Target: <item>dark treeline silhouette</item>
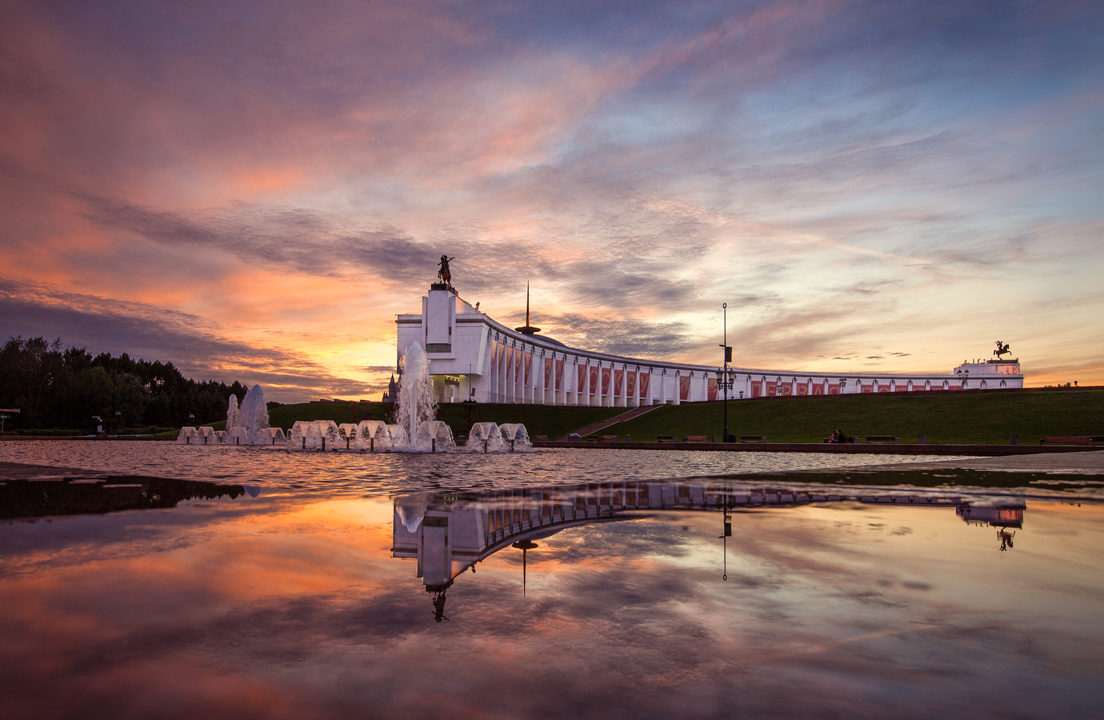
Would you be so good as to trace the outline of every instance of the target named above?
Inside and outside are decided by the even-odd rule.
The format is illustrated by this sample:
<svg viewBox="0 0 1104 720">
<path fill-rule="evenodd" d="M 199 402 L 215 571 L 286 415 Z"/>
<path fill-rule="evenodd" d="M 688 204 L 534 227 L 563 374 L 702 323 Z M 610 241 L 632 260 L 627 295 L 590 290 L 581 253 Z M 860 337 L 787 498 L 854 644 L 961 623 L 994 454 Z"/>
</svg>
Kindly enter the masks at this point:
<svg viewBox="0 0 1104 720">
<path fill-rule="evenodd" d="M 231 385 L 214 381 L 199 382 L 186 378 L 170 363 L 132 359 L 125 353 L 117 357 L 104 353 L 93 357 L 85 348 L 63 347 L 59 338 L 50 344 L 46 339 L 14 337 L 8 340 L 0 352 L 0 407 L 21 409 L 16 425 L 23 428 L 50 428 L 87 429 L 95 426 L 94 415 L 102 418 L 106 430 L 152 426 L 171 427 L 215 421 L 224 418 L 229 394 L 244 397 L 245 387 L 236 381 Z"/>
</svg>

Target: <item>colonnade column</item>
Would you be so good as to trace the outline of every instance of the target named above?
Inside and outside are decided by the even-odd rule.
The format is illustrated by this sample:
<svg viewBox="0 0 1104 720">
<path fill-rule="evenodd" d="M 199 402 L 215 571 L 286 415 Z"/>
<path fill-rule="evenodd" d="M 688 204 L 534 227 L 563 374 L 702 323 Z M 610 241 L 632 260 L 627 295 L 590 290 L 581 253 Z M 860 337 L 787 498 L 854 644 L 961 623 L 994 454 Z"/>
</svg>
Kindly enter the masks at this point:
<svg viewBox="0 0 1104 720">
<path fill-rule="evenodd" d="M 507 402 L 507 379 L 506 356 L 506 344 L 501 341 L 499 353 L 499 367 L 498 371 L 499 383 L 499 389 L 497 402 L 503 403 Z"/>
<path fill-rule="evenodd" d="M 628 365 L 622 365 L 620 382 L 618 382 L 618 395 L 620 402 L 620 407 L 628 407 L 627 386 Z"/>
<path fill-rule="evenodd" d="M 490 350 L 488 362 L 488 369 L 487 376 L 489 388 L 488 387 L 487 401 L 493 402 L 497 401 L 499 389 L 498 373 L 499 369 L 496 365 L 498 354 L 498 339 L 492 334 L 490 341 Z"/>
</svg>

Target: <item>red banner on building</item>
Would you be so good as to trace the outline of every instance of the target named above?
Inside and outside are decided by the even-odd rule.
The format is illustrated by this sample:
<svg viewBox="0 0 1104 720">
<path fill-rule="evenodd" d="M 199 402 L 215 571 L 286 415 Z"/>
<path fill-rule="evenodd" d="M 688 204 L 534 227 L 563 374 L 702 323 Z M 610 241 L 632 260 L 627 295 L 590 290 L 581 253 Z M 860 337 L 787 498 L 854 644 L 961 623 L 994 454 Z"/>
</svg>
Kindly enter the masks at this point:
<svg viewBox="0 0 1104 720">
<path fill-rule="evenodd" d="M 796 394 L 799 396 L 804 396 L 808 395 L 808 383 L 802 383 L 797 386 L 797 390 Z"/>
<path fill-rule="evenodd" d="M 589 373 L 590 391 L 590 395 L 596 395 L 598 391 L 598 367 L 592 366 Z"/>
<path fill-rule="evenodd" d="M 832 384 L 828 386 L 828 395 L 836 395 L 841 394 L 842 386 L 838 384 Z"/>
<path fill-rule="evenodd" d="M 583 393 L 585 389 L 586 367 L 582 365 L 577 365 L 577 384 L 576 391 L 579 393 Z"/>
<path fill-rule="evenodd" d="M 524 381 L 526 385 L 530 384 L 531 380 L 532 353 L 527 351 L 524 356 Z"/>
<path fill-rule="evenodd" d="M 896 385 L 895 390 L 895 392 L 906 392 L 910 391 L 910 389 L 908 385 Z"/>
<path fill-rule="evenodd" d="M 626 396 L 632 398 L 637 397 L 637 388 L 636 383 L 637 373 L 634 369 L 633 371 L 626 371 Z"/>
<path fill-rule="evenodd" d="M 601 392 L 603 396 L 608 396 L 610 393 L 611 368 L 601 368 Z"/>
<path fill-rule="evenodd" d="M 771 397 L 778 395 L 778 383 L 769 381 L 765 383 L 765 397 Z"/>
<path fill-rule="evenodd" d="M 564 359 L 555 359 L 556 374 L 555 387 L 558 390 L 563 388 L 564 366 Z"/>
<path fill-rule="evenodd" d="M 691 377 L 687 376 L 679 376 L 679 393 L 681 401 L 688 401 L 689 399 L 691 383 Z"/>
<path fill-rule="evenodd" d="M 614 394 L 617 396 L 621 396 L 623 387 L 624 371 L 623 369 L 616 369 L 614 372 Z"/>
<path fill-rule="evenodd" d="M 891 385 L 881 385 L 877 386 L 877 388 L 878 393 L 885 392 L 890 392 L 892 388 L 891 389 Z"/>
<path fill-rule="evenodd" d="M 545 389 L 553 389 L 552 383 L 553 369 L 553 358 L 544 358 L 544 385 Z"/>
<path fill-rule="evenodd" d="M 717 400 L 719 383 L 717 378 L 708 378 L 707 389 L 707 400 L 712 401 Z"/>
<path fill-rule="evenodd" d="M 816 396 L 819 395 L 824 395 L 825 385 L 821 383 L 817 383 L 812 386 L 812 395 Z"/>
<path fill-rule="evenodd" d="M 781 383 L 781 396 L 791 396 L 793 393 L 793 384 L 789 382 Z"/>
<path fill-rule="evenodd" d="M 514 367 L 513 360 L 513 355 L 514 351 L 513 347 L 506 346 L 505 350 L 504 359 L 504 363 L 508 378 L 512 379 L 512 372 Z"/>
<path fill-rule="evenodd" d="M 498 368 L 499 356 L 499 345 L 496 341 L 492 341 L 492 347 L 491 370 L 495 372 Z"/>
<path fill-rule="evenodd" d="M 871 384 L 861 385 L 861 393 L 874 393 L 874 386 Z"/>
<path fill-rule="evenodd" d="M 645 373 L 641 372 L 639 376 L 640 393 L 640 397 L 644 398 L 649 397 L 650 389 L 650 373 Z"/>
</svg>

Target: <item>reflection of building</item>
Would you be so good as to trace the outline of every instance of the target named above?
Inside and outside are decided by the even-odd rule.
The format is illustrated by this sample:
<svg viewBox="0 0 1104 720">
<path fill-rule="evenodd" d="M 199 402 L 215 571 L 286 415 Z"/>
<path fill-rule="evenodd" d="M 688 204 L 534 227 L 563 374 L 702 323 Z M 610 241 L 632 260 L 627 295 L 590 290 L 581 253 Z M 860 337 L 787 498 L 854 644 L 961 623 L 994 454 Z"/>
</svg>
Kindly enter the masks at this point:
<svg viewBox="0 0 1104 720">
<path fill-rule="evenodd" d="M 958 507 L 956 513 L 968 524 L 974 524 L 998 528 L 997 537 L 1000 542 L 1000 550 L 1005 551 L 1013 547 L 1015 533 L 1007 528 L 1022 528 L 1023 520 L 1023 515 L 1026 505 L 1021 503 L 998 506 L 972 506 L 967 504 Z"/>
<path fill-rule="evenodd" d="M 965 504 L 958 507 L 956 512 L 966 522 L 971 524 L 976 523 L 994 527 L 1013 528 L 1022 528 L 1023 516 L 1026 505 L 1022 503 L 1012 505 L 993 507 L 982 507 Z"/>
<path fill-rule="evenodd" d="M 397 315 L 397 351 L 400 358 L 410 344 L 417 341 L 427 352 L 437 401 L 460 402 L 471 398 L 478 402 L 627 407 L 721 399 L 722 367 L 631 358 L 572 348 L 541 334 L 527 322 L 522 328 L 508 328 L 460 298 L 451 284 L 435 283 L 423 299 L 420 313 Z M 728 368 L 732 385 L 728 395 L 732 399 L 760 397 L 1023 388 L 1023 376 L 1017 359 L 965 362 L 949 374 L 826 373 Z"/>
<path fill-rule="evenodd" d="M 816 502 L 851 502 L 953 508 L 967 522 L 1005 523 L 1004 527 L 1022 527 L 1024 503 L 997 507 L 976 507 L 960 498 L 939 495 L 871 494 L 850 494 L 771 488 L 742 487 L 715 483 L 668 481 L 622 481 L 591 484 L 567 485 L 479 493 L 410 495 L 394 499 L 393 556 L 418 559 L 418 574 L 428 590 L 443 593 L 460 573 L 505 547 L 550 536 L 566 528 L 594 523 L 628 519 L 660 511 L 719 511 L 738 507 L 791 506 Z"/>
</svg>

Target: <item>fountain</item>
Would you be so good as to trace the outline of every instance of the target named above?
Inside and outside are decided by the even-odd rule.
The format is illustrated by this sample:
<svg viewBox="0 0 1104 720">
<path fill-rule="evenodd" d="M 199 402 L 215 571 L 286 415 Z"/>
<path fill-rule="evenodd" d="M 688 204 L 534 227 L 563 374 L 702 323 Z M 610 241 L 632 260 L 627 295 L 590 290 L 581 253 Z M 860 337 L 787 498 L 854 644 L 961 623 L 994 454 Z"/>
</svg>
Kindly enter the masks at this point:
<svg viewBox="0 0 1104 720">
<path fill-rule="evenodd" d="M 238 401 L 236 395 L 232 394 L 229 397 L 226 426 L 226 429 L 229 430 L 235 427 L 239 426 L 240 411 Z"/>
<path fill-rule="evenodd" d="M 202 445 L 258 445 L 282 447 L 291 450 L 332 450 L 364 452 L 394 451 L 407 452 L 447 452 L 457 450 L 451 428 L 445 423 L 435 418 L 437 408 L 426 353 L 418 343 L 411 343 L 400 362 L 402 380 L 395 409 L 395 423 L 389 424 L 376 420 L 337 424 L 332 420 L 296 421 L 286 435 L 281 428 L 271 428 L 262 388 L 258 383 L 249 388 L 240 405 L 235 395 L 229 396 L 226 431 L 216 431 L 210 427 L 182 427 L 177 439 L 177 444 Z M 492 422 L 480 422 L 473 425 L 464 449 L 468 452 L 499 452 L 531 449 L 531 444 L 525 426 L 518 423 L 506 423 L 500 426 Z"/>
<path fill-rule="evenodd" d="M 468 433 L 468 439 L 464 447 L 465 452 L 479 452 L 486 453 L 503 451 L 506 447 L 501 431 L 495 422 L 476 422 Z"/>
<path fill-rule="evenodd" d="M 446 423 L 438 420 L 430 420 L 418 425 L 417 434 L 411 447 L 417 451 L 445 452 L 454 449 L 455 445 L 451 429 Z"/>
<path fill-rule="evenodd" d="M 267 408 L 262 387 L 258 384 L 254 384 L 246 393 L 239 410 L 236 406 L 236 397 L 232 395 L 228 415 L 227 432 L 233 432 L 236 427 L 242 428 L 245 441 L 239 444 L 256 445 L 260 444 L 267 445 L 272 444 L 272 435 L 268 432 L 269 422 Z M 230 412 L 235 412 L 238 416 L 232 428 L 230 424 Z"/>
<path fill-rule="evenodd" d="M 503 423 L 499 427 L 504 442 L 508 444 L 510 452 L 514 452 L 518 450 L 526 450 L 531 449 L 532 444 L 527 432 L 525 425 L 520 423 Z"/>
<path fill-rule="evenodd" d="M 183 426 L 181 428 L 176 441 L 177 444 L 199 444 L 195 442 L 198 435 L 197 429 L 193 426 Z"/>
<path fill-rule="evenodd" d="M 432 441 L 439 430 L 429 431 L 419 435 L 419 425 L 435 421 L 436 403 L 433 397 L 432 381 L 428 372 L 429 366 L 427 357 L 421 345 L 415 342 L 410 344 L 403 356 L 400 365 L 402 380 L 395 412 L 395 423 L 404 428 L 406 441 L 405 447 L 395 448 L 417 451 L 432 450 Z M 420 439 L 425 441 L 424 446 L 419 444 Z M 450 442 L 452 431 L 448 432 Z"/>
</svg>

